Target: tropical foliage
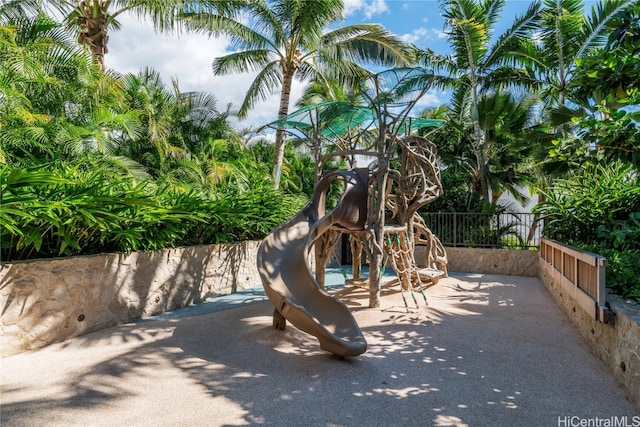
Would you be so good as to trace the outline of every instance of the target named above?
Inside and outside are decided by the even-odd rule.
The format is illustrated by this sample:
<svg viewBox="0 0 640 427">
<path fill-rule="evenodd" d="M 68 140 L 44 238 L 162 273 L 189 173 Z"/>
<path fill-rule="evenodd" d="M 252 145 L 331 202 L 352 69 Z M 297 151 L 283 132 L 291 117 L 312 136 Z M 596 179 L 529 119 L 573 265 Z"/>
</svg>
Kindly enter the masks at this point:
<svg viewBox="0 0 640 427">
<path fill-rule="evenodd" d="M 640 104 L 640 88 L 638 77 L 640 70 L 640 6 L 634 5 L 616 13 L 608 24 L 609 35 L 604 48 L 594 51 L 575 61 L 575 69 L 567 90 L 581 106 L 571 109 L 560 109 L 555 111 L 560 123 L 570 123 L 575 129 L 573 138 L 553 139 L 554 148 L 548 152 L 556 162 L 565 164 L 565 170 L 574 171 L 563 180 L 554 181 L 553 189 L 546 192 L 545 201 L 536 208 L 545 220 L 545 233 L 549 236 L 599 254 L 608 258 L 607 282 L 618 294 L 640 300 L 640 272 L 637 261 L 640 254 L 640 141 L 640 116 L 637 109 Z"/>
<path fill-rule="evenodd" d="M 84 254 L 111 251 L 152 250 L 179 245 L 237 241 L 260 238 L 302 206 L 306 198 L 295 194 L 274 191 L 269 176 L 269 162 L 259 159 L 227 122 L 228 112 L 218 113 L 212 96 L 196 92 L 183 93 L 175 80 L 169 89 L 154 70 L 144 69 L 135 75 L 121 75 L 100 69 L 57 22 L 42 13 L 31 15 L 12 9 L 0 27 L 0 104 L 0 256 L 5 260 Z M 301 183 L 297 189 L 301 192 L 309 190 Z"/>
<path fill-rule="evenodd" d="M 640 130 L 637 125 L 640 120 L 638 108 L 640 101 L 640 6 L 636 5 L 618 13 L 609 25 L 611 31 L 605 48 L 591 53 L 576 61 L 576 69 L 569 87 L 575 98 L 580 100 L 585 109 L 576 111 L 572 118 L 577 125 L 581 139 L 569 149 L 569 153 L 577 151 L 589 157 L 593 161 L 614 161 L 618 159 L 636 165 L 640 164 Z"/>
<path fill-rule="evenodd" d="M 2 259 L 23 259 L 134 250 L 157 250 L 168 247 L 214 243 L 224 243 L 261 238 L 296 212 L 301 206 L 301 198 L 277 192 L 268 187 L 229 197 L 209 197 L 194 191 L 183 191 L 167 183 L 148 181 L 136 182 L 133 177 L 115 178 L 112 173 L 103 169 L 89 170 L 80 166 L 45 165 L 28 168 L 12 168 L 6 165 L 0 172 L 0 187 L 2 207 L 0 214 Z"/>
<path fill-rule="evenodd" d="M 585 167 L 577 174 L 569 179 L 555 181 L 553 191 L 547 192 L 545 202 L 537 206 L 536 210 L 543 215 L 545 223 L 545 235 L 552 238 L 604 256 L 609 260 L 607 271 L 607 285 L 626 297 L 632 297 L 640 300 L 640 265 L 637 261 L 640 256 L 640 176 L 637 169 L 628 164 L 617 162 L 606 165 L 593 165 Z"/>
<path fill-rule="evenodd" d="M 119 16 L 129 11 L 141 17 L 149 17 L 157 30 L 175 30 L 180 15 L 203 6 L 206 2 L 197 0 L 45 0 L 44 4 L 51 9 L 63 14 L 65 26 L 75 35 L 78 43 L 85 47 L 91 52 L 94 62 L 103 69 L 105 65 L 105 56 L 108 52 L 109 33 L 120 28 Z M 26 0 L 23 8 L 33 7 L 34 0 Z"/>
<path fill-rule="evenodd" d="M 428 49 L 422 53 L 421 59 L 425 66 L 434 68 L 436 75 L 434 84 L 444 88 L 452 89 L 458 127 L 465 126 L 464 133 L 471 131 L 467 143 L 473 153 L 476 185 L 481 197 L 488 201 L 491 193 L 490 177 L 492 140 L 485 135 L 492 130 L 482 126 L 480 110 L 483 97 L 485 102 L 490 102 L 490 93 L 500 93 L 501 89 L 508 87 L 535 87 L 536 82 L 534 77 L 529 71 L 530 65 L 531 33 L 535 28 L 538 14 L 537 3 L 533 3 L 524 15 L 517 18 L 511 27 L 497 38 L 492 37 L 497 22 L 506 0 L 478 1 L 469 0 L 457 1 L 441 1 L 445 23 L 445 31 L 452 51 L 451 55 L 442 55 Z M 490 112 L 485 110 L 485 119 L 489 119 Z M 469 122 L 470 130 L 463 122 Z"/>
<path fill-rule="evenodd" d="M 536 38 L 536 43 L 532 45 L 531 53 L 537 59 L 534 63 L 539 78 L 542 82 L 542 96 L 546 103 L 551 106 L 566 105 L 568 101 L 575 101 L 569 88 L 569 84 L 574 78 L 573 74 L 579 61 L 586 56 L 594 53 L 594 49 L 601 49 L 606 46 L 608 37 L 612 30 L 611 26 L 619 20 L 618 16 L 635 3 L 631 0 L 610 0 L 599 2 L 593 5 L 587 14 L 583 0 L 544 0 L 538 15 Z"/>
<path fill-rule="evenodd" d="M 342 0 L 297 0 L 249 1 L 225 1 L 213 2 L 212 6 L 186 15 L 190 28 L 211 35 L 227 35 L 239 51 L 215 59 L 213 63 L 214 74 L 222 75 L 252 71 L 258 72 L 243 101 L 238 114 L 243 116 L 260 101 L 268 98 L 277 87 L 281 87 L 278 119 L 283 119 L 289 112 L 290 95 L 294 78 L 324 82 L 337 78 L 347 82 L 360 81 L 371 73 L 359 64 L 365 62 L 383 65 L 402 65 L 408 62 L 408 51 L 398 38 L 379 25 L 373 24 L 352 25 L 325 32 L 329 25 L 341 21 L 344 7 Z M 274 161 L 274 186 L 279 187 L 285 143 L 285 132 L 280 128 L 276 134 Z"/>
<path fill-rule="evenodd" d="M 606 256 L 610 263 L 608 283 L 623 295 L 639 299 L 637 262 L 640 231 L 639 183 L 640 135 L 638 106 L 640 101 L 640 6 L 630 0 L 606 0 L 587 8 L 582 0 L 537 0 L 501 34 L 494 34 L 506 0 L 440 0 L 450 54 L 444 54 L 407 45 L 379 25 L 363 24 L 336 28 L 345 7 L 341 0 L 219 0 L 215 1 L 95 0 L 70 1 L 12 0 L 0 3 L 0 256 L 5 260 L 132 250 L 152 250 L 173 246 L 260 238 L 304 204 L 323 168 L 356 163 L 355 152 L 389 159 L 397 148 L 389 135 L 417 132 L 437 143 L 446 194 L 430 206 L 431 210 L 498 212 L 500 195 L 508 192 L 521 202 L 529 185 L 540 193 L 536 216 L 545 222 L 546 235 Z M 166 82 L 150 67 L 125 76 L 107 68 L 108 32 L 120 28 L 118 20 L 126 11 L 151 19 L 157 29 L 172 31 L 183 29 L 230 37 L 235 51 L 212 61 L 215 75 L 253 71 L 258 73 L 239 109 L 240 118 L 275 91 L 280 97 L 278 120 L 268 125 L 276 131 L 276 143 L 250 142 L 230 124 L 231 110 L 218 111 L 214 94 L 181 91 L 178 80 Z M 452 91 L 451 104 L 423 111 L 422 121 L 408 118 L 416 112 L 402 109 L 416 102 L 431 87 Z M 309 83 L 295 113 L 288 114 L 293 79 Z M 376 168 L 379 185 L 394 164 Z M 446 124 L 435 129 L 426 125 L 434 118 Z M 364 67 L 377 63 L 375 72 Z"/>
</svg>

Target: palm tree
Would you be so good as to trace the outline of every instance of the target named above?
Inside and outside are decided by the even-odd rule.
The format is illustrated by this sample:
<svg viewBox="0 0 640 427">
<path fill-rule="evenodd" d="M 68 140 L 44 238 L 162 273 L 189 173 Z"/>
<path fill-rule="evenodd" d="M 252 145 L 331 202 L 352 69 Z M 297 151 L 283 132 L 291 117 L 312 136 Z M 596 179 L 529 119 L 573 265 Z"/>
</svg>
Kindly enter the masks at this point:
<svg viewBox="0 0 640 427">
<path fill-rule="evenodd" d="M 219 137 L 213 133 L 220 131 L 220 115 L 216 108 L 216 101 L 212 95 L 200 92 L 182 92 L 176 79 L 168 87 L 156 70 L 146 67 L 136 74 L 127 74 L 122 79 L 128 97 L 127 110 L 135 112 L 141 124 L 140 132 L 133 138 L 124 136 L 119 153 L 135 160 L 149 168 L 154 176 L 159 176 L 171 165 L 170 161 L 187 157 L 202 150 L 201 145 L 207 145 L 210 138 Z"/>
<path fill-rule="evenodd" d="M 510 86 L 532 86 L 536 81 L 524 66 L 531 65 L 534 44 L 529 36 L 537 22 L 539 2 L 533 2 L 525 13 L 516 19 L 512 26 L 492 42 L 492 36 L 506 0 L 441 0 L 448 41 L 453 53 L 447 56 L 438 54 L 429 49 L 422 53 L 422 59 L 425 65 L 434 69 L 436 73 L 434 85 L 454 90 L 453 98 L 469 107 L 461 110 L 468 113 L 472 124 L 474 150 L 478 155 L 477 163 L 480 195 L 489 202 L 489 173 L 486 167 L 490 160 L 483 157 L 488 153 L 481 148 L 485 142 L 484 130 L 480 121 L 479 106 L 481 93 L 493 89 Z"/>
<path fill-rule="evenodd" d="M 600 80 L 600 89 L 590 88 L 580 82 L 572 82 L 580 63 L 589 60 L 602 60 L 602 54 L 599 50 L 605 48 L 613 33 L 626 33 L 619 20 L 624 12 L 636 7 L 635 2 L 628 0 L 614 0 L 601 2 L 593 6 L 589 15 L 585 15 L 583 2 L 579 0 L 545 0 L 544 5 L 539 14 L 539 30 L 536 34 L 538 41 L 535 56 L 541 59 L 534 64 L 542 86 L 541 98 L 544 102 L 546 108 L 543 112 L 546 120 L 538 128 L 539 132 L 535 134 L 540 165 L 549 175 L 562 176 L 580 163 L 576 156 L 563 154 L 572 150 L 580 139 L 576 136 L 574 118 L 593 114 L 596 109 L 590 104 L 589 98 L 601 98 L 604 81 L 603 76 L 593 72 Z M 616 74 L 621 76 L 622 70 L 617 70 Z M 562 154 L 550 156 L 550 152 Z"/>
<path fill-rule="evenodd" d="M 210 8 L 186 16 L 190 27 L 210 35 L 227 35 L 239 51 L 214 59 L 213 70 L 216 75 L 253 71 L 259 72 L 252 83 L 239 110 L 239 116 L 244 117 L 250 109 L 273 93 L 275 88 L 281 88 L 278 120 L 288 115 L 290 97 L 293 79 L 323 81 L 336 76 L 346 79 L 361 80 L 369 73 L 356 63 L 368 62 L 386 65 L 399 65 L 408 62 L 408 53 L 401 41 L 379 25 L 371 24 L 352 25 L 325 32 L 327 27 L 341 19 L 344 7 L 342 0 L 275 0 L 271 1 L 255 0 L 231 0 L 215 2 Z M 284 153 L 285 131 L 280 128 L 276 133 L 273 177 L 275 188 L 279 185 Z"/>
<path fill-rule="evenodd" d="M 17 21 L 1 19 L 0 25 L 0 163 L 8 163 L 13 156 L 28 142 L 24 136 L 26 126 L 35 126 L 47 122 L 49 118 L 45 115 L 37 113 L 30 99 L 25 93 L 25 88 L 32 82 L 43 83 L 46 79 L 47 75 L 44 65 L 39 59 L 44 56 L 42 46 L 37 48 L 30 44 L 26 45 L 20 41 L 19 28 L 28 25 L 34 27 L 34 23 L 22 17 Z M 5 14 L 1 18 L 7 18 L 10 16 Z M 12 14 L 11 18 L 19 17 Z M 20 27 L 15 24 L 20 23 Z"/>
<path fill-rule="evenodd" d="M 539 59 L 534 64 L 542 89 L 540 96 L 546 108 L 542 111 L 546 120 L 537 127 L 538 132 L 532 135 L 535 139 L 539 166 L 548 175 L 561 176 L 572 170 L 580 161 L 574 156 L 549 156 L 550 152 L 562 153 L 567 146 L 570 150 L 577 140 L 573 118 L 588 115 L 593 106 L 589 104 L 588 97 L 599 96 L 593 88 L 587 89 L 581 84 L 571 83 L 580 62 L 591 57 L 610 42 L 609 37 L 615 32 L 625 32 L 618 22 L 622 13 L 636 7 L 635 2 L 631 0 L 612 0 L 598 3 L 592 7 L 589 15 L 585 14 L 583 0 L 544 0 L 543 6 L 539 12 L 539 29 L 535 32 L 537 41 L 533 56 Z"/>
<path fill-rule="evenodd" d="M 88 134 L 89 130 L 85 127 L 87 114 L 98 111 L 99 103 L 85 104 L 98 93 L 103 75 L 98 76 L 92 67 L 88 55 L 84 55 L 58 24 L 44 14 L 33 16 L 25 14 L 7 14 L 0 17 L 0 140 L 3 146 L 0 157 L 8 160 L 9 154 L 22 158 L 27 157 L 45 162 L 51 160 L 57 153 L 77 151 L 82 139 L 81 134 Z M 91 97 L 86 96 L 88 91 L 93 91 Z"/>
<path fill-rule="evenodd" d="M 538 29 L 535 33 L 536 43 L 532 55 L 539 59 L 533 63 L 542 87 L 540 96 L 546 107 L 543 112 L 545 119 L 531 135 L 537 160 L 536 169 L 538 174 L 539 202 L 544 200 L 546 190 L 553 185 L 550 180 L 554 177 L 562 176 L 580 166 L 582 159 L 573 155 L 562 155 L 566 148 L 574 146 L 577 139 L 574 128 L 573 118 L 587 113 L 581 107 L 587 106 L 581 95 L 570 89 L 571 81 L 579 61 L 607 45 L 612 31 L 612 26 L 616 26 L 616 31 L 624 31 L 616 22 L 622 12 L 636 5 L 634 0 L 607 0 L 593 5 L 589 15 L 585 15 L 585 8 L 583 0 L 544 0 L 539 14 Z M 579 106 L 576 111 L 568 106 Z M 535 213 L 537 221 L 539 213 Z"/>
<path fill-rule="evenodd" d="M 429 138 L 437 144 L 439 149 L 438 153 L 444 165 L 453 173 L 464 173 L 468 178 L 468 191 L 482 198 L 482 189 L 481 172 L 485 171 L 490 198 L 487 202 L 494 204 L 505 191 L 511 193 L 518 202 L 527 202 L 528 196 L 522 193 L 522 186 L 531 183 L 533 177 L 528 173 L 531 151 L 525 139 L 529 134 L 529 128 L 532 124 L 534 108 L 537 98 L 528 96 L 518 98 L 505 90 L 481 94 L 478 103 L 478 114 L 483 137 L 482 145 L 473 144 L 473 129 L 469 114 L 463 110 L 468 109 L 468 105 L 454 101 L 452 109 L 442 107 L 423 111 L 422 117 L 442 119 L 448 124 L 431 131 Z"/>
<path fill-rule="evenodd" d="M 105 66 L 104 56 L 108 51 L 109 31 L 120 29 L 120 24 L 117 19 L 125 12 L 132 12 L 141 17 L 147 17 L 151 19 L 157 30 L 173 30 L 180 13 L 188 11 L 202 3 L 195 0 L 45 0 L 46 4 L 63 14 L 66 26 L 77 34 L 77 42 L 88 47 L 96 63 L 103 67 Z"/>
<path fill-rule="evenodd" d="M 521 185 L 531 183 L 533 178 L 528 170 L 530 151 L 524 142 L 528 127 L 532 125 L 533 106 L 537 99 L 533 97 L 524 97 L 519 99 L 508 92 L 496 92 L 483 95 L 479 103 L 480 121 L 484 136 L 484 141 L 478 152 L 474 153 L 478 165 L 478 159 L 485 159 L 488 164 L 476 166 L 473 172 L 474 181 L 474 187 L 479 193 L 481 189 L 480 171 L 484 169 L 487 174 L 487 180 L 491 194 L 491 203 L 495 204 L 499 198 L 505 191 L 510 193 L 516 200 L 524 205 L 528 200 L 528 196 L 522 193 Z"/>
<path fill-rule="evenodd" d="M 539 12 L 539 29 L 536 33 L 537 47 L 533 54 L 539 59 L 534 63 L 544 86 L 543 98 L 549 106 L 565 106 L 568 93 L 567 89 L 576 65 L 576 60 L 587 55 L 595 48 L 603 48 L 608 42 L 608 37 L 611 32 L 608 24 L 615 20 L 620 12 L 635 4 L 635 0 L 610 0 L 599 2 L 591 8 L 591 13 L 587 16 L 584 12 L 585 7 L 582 0 L 544 0 L 542 8 Z"/>
<path fill-rule="evenodd" d="M 329 78 L 331 79 L 317 80 L 311 80 L 309 84 L 305 89 L 296 106 L 301 107 L 311 106 L 323 102 L 352 101 L 358 88 L 347 88 L 343 82 L 336 78 Z"/>
</svg>

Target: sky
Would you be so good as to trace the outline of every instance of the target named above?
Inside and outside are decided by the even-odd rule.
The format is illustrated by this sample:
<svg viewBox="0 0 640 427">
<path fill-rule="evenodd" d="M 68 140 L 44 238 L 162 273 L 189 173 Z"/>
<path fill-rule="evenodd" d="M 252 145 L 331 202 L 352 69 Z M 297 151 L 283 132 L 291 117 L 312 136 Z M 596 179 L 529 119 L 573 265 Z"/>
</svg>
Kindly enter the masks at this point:
<svg viewBox="0 0 640 427">
<path fill-rule="evenodd" d="M 211 67 L 213 59 L 231 52 L 228 41 L 224 38 L 211 38 L 195 34 L 170 35 L 156 33 L 149 22 L 141 21 L 134 15 L 121 15 L 121 30 L 110 32 L 109 51 L 105 58 L 106 66 L 122 73 L 136 73 L 146 65 L 158 71 L 168 86 L 174 77 L 178 80 L 181 91 L 201 91 L 215 95 L 218 111 L 225 111 L 229 103 L 239 108 L 255 73 L 220 76 L 214 76 Z M 430 48 L 441 54 L 450 53 L 443 32 L 443 20 L 438 0 L 345 0 L 345 20 L 342 25 L 361 23 L 378 23 L 397 35 L 421 48 Z M 269 99 L 255 106 L 246 119 L 234 124 L 239 128 L 257 128 L 276 119 L 280 93 L 276 91 Z M 499 23 L 496 28 L 496 34 L 500 34 L 511 25 L 515 16 L 523 14 L 530 4 L 530 0 L 508 0 Z M 418 107 L 424 108 L 442 105 L 448 102 L 448 93 L 434 91 L 426 94 L 421 100 Z M 290 112 L 295 109 L 294 105 L 304 89 L 304 84 L 294 82 Z"/>
</svg>

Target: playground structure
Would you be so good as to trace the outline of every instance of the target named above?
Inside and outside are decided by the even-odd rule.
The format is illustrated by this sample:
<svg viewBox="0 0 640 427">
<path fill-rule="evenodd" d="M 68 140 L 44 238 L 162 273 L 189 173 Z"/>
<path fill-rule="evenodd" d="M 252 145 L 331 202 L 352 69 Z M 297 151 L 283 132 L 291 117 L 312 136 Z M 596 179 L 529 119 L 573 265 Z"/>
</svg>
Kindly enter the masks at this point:
<svg viewBox="0 0 640 427">
<path fill-rule="evenodd" d="M 446 266 L 447 262 L 446 253 L 440 241 L 429 229 L 417 210 L 438 198 L 443 193 L 436 154 L 437 150 L 434 144 L 421 137 L 410 136 L 399 139 L 398 144 L 401 149 L 401 155 L 392 163 L 385 188 L 384 204 L 386 213 L 383 230 L 384 236 L 384 251 L 386 262 L 397 274 L 407 309 L 405 292 L 409 292 L 417 306 L 413 291 L 419 291 L 425 299 L 424 289 L 436 283 L 439 278 L 447 275 Z M 369 287 L 369 281 L 361 276 L 362 254 L 370 254 L 371 233 L 365 229 L 348 232 L 350 239 L 353 264 L 353 279 L 347 279 L 346 284 L 363 287 Z M 331 227 L 316 244 L 316 264 L 321 267 L 326 264 L 345 230 L 338 227 Z M 417 245 L 425 246 L 426 259 L 420 268 L 415 258 L 415 249 Z M 323 274 L 316 274 L 320 286 L 323 286 Z M 398 169 L 393 169 L 394 163 L 398 163 Z"/>
<path fill-rule="evenodd" d="M 320 274 L 343 234 L 350 235 L 355 277 L 345 283 L 367 287 L 371 284 L 361 276 L 362 253 L 371 254 L 372 233 L 367 229 L 372 174 L 368 168 L 352 170 L 341 170 L 330 172 L 321 178 L 308 205 L 289 221 L 278 228 L 263 240 L 258 251 L 258 265 L 262 282 L 268 296 L 274 307 L 274 327 L 284 330 L 287 319 L 296 327 L 317 337 L 322 349 L 340 356 L 355 356 L 366 351 L 367 343 L 347 306 L 324 291 L 324 274 Z M 390 165 L 398 164 L 398 169 L 391 168 L 383 200 L 386 208 L 384 250 L 388 263 L 397 274 L 406 310 L 408 306 L 404 293 L 410 293 L 417 308 L 416 292 L 421 293 L 427 305 L 424 289 L 436 283 L 439 277 L 446 276 L 446 254 L 438 238 L 431 233 L 418 213 L 419 208 L 433 201 L 442 194 L 442 190 L 435 146 L 424 138 L 408 137 L 398 142 L 402 154 Z M 325 203 L 329 185 L 336 180 L 344 181 L 344 192 L 336 207 L 327 213 Z M 419 268 L 414 256 L 416 244 L 426 245 L 426 267 Z M 309 258 L 312 248 L 316 251 L 316 274 L 314 278 Z"/>
<path fill-rule="evenodd" d="M 425 79 L 428 74 L 425 70 L 412 68 L 390 70 L 375 75 L 362 85 L 362 99 L 366 106 L 343 103 L 322 103 L 302 109 L 275 123 L 276 128 L 292 127 L 302 132 L 314 156 L 316 167 L 316 183 L 310 203 L 290 220 L 275 230 L 261 242 L 258 254 L 258 268 L 263 285 L 274 308 L 274 328 L 285 329 L 287 319 L 296 327 L 317 337 L 323 349 L 340 356 L 355 356 L 367 350 L 366 341 L 347 306 L 324 291 L 324 267 L 344 233 L 350 237 L 353 262 L 353 278 L 345 281 L 347 285 L 366 287 L 369 291 L 369 308 L 380 307 L 380 288 L 383 267 L 391 267 L 396 272 L 406 309 L 410 311 L 404 294 L 409 293 L 418 308 L 415 292 L 421 293 L 427 305 L 425 289 L 446 275 L 446 254 L 439 240 L 428 228 L 418 212 L 420 208 L 438 198 L 443 192 L 435 145 L 423 137 L 411 134 L 415 130 L 440 125 L 439 120 L 409 119 L 408 114 L 415 103 L 426 91 Z M 335 207 L 327 213 L 325 204 L 330 185 L 340 179 L 344 184 L 342 197 Z M 322 173 L 324 163 L 339 155 L 353 168 Z M 418 267 L 415 257 L 416 244 L 425 245 L 426 259 L 423 267 Z M 356 155 L 374 158 L 367 168 L 354 168 Z M 367 278 L 362 277 L 361 268 L 363 252 L 369 265 Z M 313 248 L 315 256 L 315 276 L 312 272 L 310 257 Z M 329 141 L 333 148 L 330 152 L 324 152 L 325 141 Z"/>
<path fill-rule="evenodd" d="M 290 220 L 278 228 L 263 240 L 258 252 L 258 265 L 261 278 L 267 294 L 274 307 L 274 327 L 284 330 L 287 319 L 300 329 L 317 337 L 322 348 L 340 356 L 354 356 L 366 352 L 367 344 L 358 326 L 346 305 L 326 293 L 313 277 L 309 263 L 309 253 L 314 243 L 330 229 L 338 227 L 346 231 L 362 230 L 366 224 L 367 188 L 367 169 L 356 171 L 336 171 L 327 175 L 316 185 L 312 199 L 309 204 Z M 325 198 L 329 185 L 338 178 L 344 181 L 344 192 L 340 201 L 334 209 L 325 215 Z"/>
</svg>

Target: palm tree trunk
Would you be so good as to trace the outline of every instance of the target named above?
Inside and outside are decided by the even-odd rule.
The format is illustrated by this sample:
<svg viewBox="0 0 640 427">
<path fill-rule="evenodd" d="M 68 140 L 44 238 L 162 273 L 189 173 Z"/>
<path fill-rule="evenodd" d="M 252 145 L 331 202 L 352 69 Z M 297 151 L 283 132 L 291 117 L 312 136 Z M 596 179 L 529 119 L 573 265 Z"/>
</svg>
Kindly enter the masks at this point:
<svg viewBox="0 0 640 427">
<path fill-rule="evenodd" d="M 487 157 L 483 150 L 480 150 L 477 155 L 477 163 L 479 178 L 480 190 L 480 194 L 481 198 L 487 202 L 491 202 L 490 198 L 488 176 Z"/>
<path fill-rule="evenodd" d="M 107 45 L 108 43 L 107 25 L 108 13 L 103 3 L 89 2 L 83 2 L 78 3 L 78 19 L 80 23 L 80 32 L 78 36 L 78 42 L 89 47 L 91 53 L 94 61 L 102 69 L 104 69 L 104 56 L 108 51 Z"/>
<path fill-rule="evenodd" d="M 477 156 L 477 163 L 480 185 L 480 195 L 485 201 L 489 202 L 489 190 L 487 164 L 487 160 L 484 151 L 484 135 L 480 125 L 477 89 L 477 82 L 474 82 L 475 78 L 471 77 L 471 97 L 472 101 L 471 110 L 472 119 Z"/>
<path fill-rule="evenodd" d="M 527 244 L 530 244 L 534 240 L 536 232 L 538 229 L 542 230 L 542 227 L 538 228 L 538 224 L 540 220 L 540 213 L 534 213 L 533 221 L 531 224 L 527 238 Z M 538 199 L 537 203 L 539 204 L 544 202 L 546 198 L 545 194 L 539 190 L 538 195 Z"/>
<path fill-rule="evenodd" d="M 275 190 L 279 188 L 281 177 L 285 145 L 285 129 L 278 129 L 276 133 L 275 149 L 273 174 L 274 186 Z M 278 119 L 282 119 L 287 116 L 289 107 L 290 94 L 293 80 L 293 71 L 289 72 L 285 72 L 283 76 L 283 81 L 280 104 L 278 114 Z"/>
</svg>

